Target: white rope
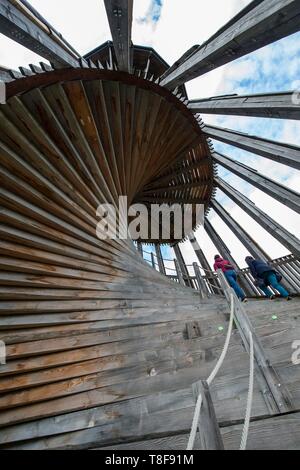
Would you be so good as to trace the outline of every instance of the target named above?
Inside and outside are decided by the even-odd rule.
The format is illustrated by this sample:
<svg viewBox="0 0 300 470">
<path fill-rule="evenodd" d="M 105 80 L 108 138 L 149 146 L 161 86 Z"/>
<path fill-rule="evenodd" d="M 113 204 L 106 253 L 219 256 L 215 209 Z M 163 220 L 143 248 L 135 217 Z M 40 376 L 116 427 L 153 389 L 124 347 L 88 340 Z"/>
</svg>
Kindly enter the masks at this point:
<svg viewBox="0 0 300 470">
<path fill-rule="evenodd" d="M 249 386 L 247 404 L 246 414 L 245 419 L 242 436 L 240 447 L 240 450 L 245 450 L 246 448 L 247 442 L 250 423 L 251 414 L 253 398 L 254 378 L 254 354 L 253 337 L 251 331 L 249 331 L 250 349 L 250 367 Z"/>
<path fill-rule="evenodd" d="M 233 326 L 234 314 L 234 297 L 232 293 L 231 295 L 231 312 L 229 325 L 226 340 L 224 345 L 223 350 L 217 363 L 214 369 L 207 380 L 208 385 L 212 385 L 211 384 L 218 373 L 223 363 L 227 353 L 229 345 Z"/>
<path fill-rule="evenodd" d="M 191 430 L 187 447 L 187 450 L 193 450 L 196 436 L 199 419 L 201 409 L 202 401 L 202 395 L 200 394 L 199 393 L 195 409 L 192 426 Z"/>
<path fill-rule="evenodd" d="M 234 297 L 231 293 L 231 312 L 229 325 L 225 342 L 222 352 L 218 361 L 215 367 L 207 380 L 208 385 L 210 385 L 216 376 L 222 365 L 226 356 L 228 349 L 233 326 L 234 314 Z M 196 436 L 199 419 L 201 409 L 202 401 L 202 396 L 200 393 L 198 396 L 193 419 L 192 426 L 190 434 L 188 443 L 187 450 L 191 450 L 194 448 L 194 444 Z"/>
</svg>

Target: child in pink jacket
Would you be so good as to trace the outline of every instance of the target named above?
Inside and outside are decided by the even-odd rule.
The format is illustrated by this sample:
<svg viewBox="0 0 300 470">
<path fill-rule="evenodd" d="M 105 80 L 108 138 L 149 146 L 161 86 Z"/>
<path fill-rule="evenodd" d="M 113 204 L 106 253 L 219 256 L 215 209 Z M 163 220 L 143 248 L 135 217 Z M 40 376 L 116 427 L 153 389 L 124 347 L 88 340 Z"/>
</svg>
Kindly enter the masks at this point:
<svg viewBox="0 0 300 470">
<path fill-rule="evenodd" d="M 238 297 L 241 301 L 245 302 L 247 301 L 245 293 L 241 288 L 238 283 L 237 280 L 237 276 L 236 272 L 234 268 L 228 260 L 224 260 L 220 255 L 216 255 L 215 257 L 214 270 L 216 271 L 219 269 L 221 269 L 225 276 L 229 284 L 234 290 Z"/>
</svg>

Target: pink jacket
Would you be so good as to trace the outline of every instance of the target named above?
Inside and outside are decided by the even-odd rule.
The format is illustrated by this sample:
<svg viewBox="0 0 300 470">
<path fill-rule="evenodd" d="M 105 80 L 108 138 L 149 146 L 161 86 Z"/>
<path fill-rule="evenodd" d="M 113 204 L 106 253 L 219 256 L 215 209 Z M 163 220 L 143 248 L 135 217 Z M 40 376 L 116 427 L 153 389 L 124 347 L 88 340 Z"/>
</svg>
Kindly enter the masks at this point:
<svg viewBox="0 0 300 470">
<path fill-rule="evenodd" d="M 216 260 L 214 266 L 214 270 L 216 271 L 221 268 L 222 272 L 225 272 L 231 269 L 235 269 L 233 267 L 229 268 L 225 266 L 230 265 L 231 267 L 231 263 L 227 260 L 225 260 L 221 258 L 220 258 Z"/>
</svg>

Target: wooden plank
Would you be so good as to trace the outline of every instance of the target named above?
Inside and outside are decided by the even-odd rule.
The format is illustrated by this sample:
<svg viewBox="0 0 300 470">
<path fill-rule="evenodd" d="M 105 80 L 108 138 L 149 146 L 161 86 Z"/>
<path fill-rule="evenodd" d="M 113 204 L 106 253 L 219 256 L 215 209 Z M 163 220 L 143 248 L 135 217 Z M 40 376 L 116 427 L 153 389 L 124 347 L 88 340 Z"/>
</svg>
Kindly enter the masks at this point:
<svg viewBox="0 0 300 470">
<path fill-rule="evenodd" d="M 247 445 L 247 450 L 295 450 L 299 449 L 300 443 L 300 413 L 295 413 L 253 422 L 250 424 L 249 435 Z M 237 425 L 222 429 L 222 435 L 226 450 L 237 450 L 239 446 L 242 429 L 242 425 Z"/>
<path fill-rule="evenodd" d="M 232 172 L 238 176 L 277 200 L 298 213 L 300 213 L 300 194 L 274 180 L 243 164 L 217 152 L 213 152 L 213 158 L 215 162 Z"/>
<path fill-rule="evenodd" d="M 224 447 L 219 427 L 215 413 L 214 407 L 211 396 L 210 392 L 209 387 L 206 381 L 200 381 L 193 384 L 193 391 L 196 402 L 200 393 L 202 397 L 202 405 L 199 418 L 198 428 L 200 436 L 201 448 L 203 450 L 224 450 Z"/>
<path fill-rule="evenodd" d="M 213 209 L 226 224 L 234 234 L 240 241 L 253 257 L 257 259 L 261 259 L 267 262 L 271 260 L 267 254 L 259 245 L 248 233 L 229 213 L 216 199 L 211 202 L 211 206 Z"/>
<path fill-rule="evenodd" d="M 254 51 L 269 44 L 270 44 L 299 30 L 299 26 L 300 6 L 298 0 L 255 0 L 246 7 L 207 41 L 196 49 L 196 51 L 190 55 L 174 69 L 172 67 L 164 76 L 161 85 L 172 89 L 184 83 Z"/>
<path fill-rule="evenodd" d="M 132 26 L 133 4 L 133 0 L 115 0 L 112 2 L 109 0 L 104 1 L 113 40 L 114 49 L 117 59 L 119 70 L 131 73 L 131 34 Z"/>
<path fill-rule="evenodd" d="M 296 236 L 293 235 L 276 221 L 270 217 L 260 209 L 249 199 L 220 178 L 216 178 L 216 182 L 218 187 L 230 198 L 251 216 L 256 221 L 281 243 L 289 249 L 296 257 L 300 257 L 300 243 Z"/>
<path fill-rule="evenodd" d="M 188 107 L 195 113 L 213 114 L 258 117 L 299 120 L 300 118 L 300 114 L 299 105 L 296 104 L 293 99 L 293 92 L 283 92 L 281 93 L 271 93 L 239 96 L 235 95 L 219 96 L 189 101 Z"/>
<path fill-rule="evenodd" d="M 2 0 L 0 6 L 0 29 L 1 33 L 31 50 L 37 54 L 60 66 L 67 66 L 78 67 L 80 55 L 75 52 L 55 29 L 35 14 L 36 13 L 25 4 L 19 2 L 15 4 L 7 0 Z"/>
<path fill-rule="evenodd" d="M 256 154 L 279 163 L 290 166 L 293 168 L 300 169 L 300 148 L 295 145 L 291 145 L 266 139 L 256 136 L 229 129 L 206 125 L 203 129 L 203 131 L 208 137 Z"/>
</svg>

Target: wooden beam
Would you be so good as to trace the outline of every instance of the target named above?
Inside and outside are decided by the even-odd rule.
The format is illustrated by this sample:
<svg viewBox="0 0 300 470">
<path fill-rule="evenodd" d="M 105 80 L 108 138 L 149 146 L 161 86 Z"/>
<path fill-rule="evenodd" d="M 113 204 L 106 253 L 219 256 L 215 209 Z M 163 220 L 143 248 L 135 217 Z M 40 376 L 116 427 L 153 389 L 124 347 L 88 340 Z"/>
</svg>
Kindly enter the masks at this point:
<svg viewBox="0 0 300 470">
<path fill-rule="evenodd" d="M 68 66 L 75 67 L 79 67 L 79 63 L 80 55 L 74 51 L 74 50 L 55 29 L 42 19 L 41 15 L 37 15 L 35 11 L 29 4 L 22 1 L 12 2 L 8 0 L 1 0 L 0 5 L 0 32 L 15 41 L 39 55 L 50 61 L 58 67 L 64 67 Z"/>
<path fill-rule="evenodd" d="M 169 198 L 164 198 L 152 197 L 144 196 L 138 199 L 138 203 L 143 202 L 157 204 L 205 204 L 206 202 L 205 200 L 201 199 L 181 198 L 173 198 L 167 197 Z"/>
<path fill-rule="evenodd" d="M 168 73 L 162 81 L 161 85 L 173 89 L 182 84 L 230 62 L 300 30 L 300 4 L 298 0 L 254 0 L 228 23 L 206 42 L 199 47 L 195 53 L 190 56 L 174 70 Z"/>
<path fill-rule="evenodd" d="M 131 58 L 131 37 L 132 27 L 133 5 L 133 0 L 104 0 L 105 5 L 113 41 L 114 48 L 118 64 L 119 70 L 131 73 L 132 69 Z"/>
<path fill-rule="evenodd" d="M 172 186 L 168 186 L 150 189 L 149 189 L 142 191 L 141 196 L 151 195 L 155 196 L 157 194 L 164 194 L 165 192 L 176 191 L 184 191 L 184 190 L 202 187 L 207 185 L 207 182 L 199 181 L 200 182 L 189 183 L 178 185 Z"/>
<path fill-rule="evenodd" d="M 235 260 L 232 256 L 230 251 L 222 239 L 215 230 L 210 221 L 206 218 L 205 221 L 205 225 L 204 227 L 208 235 L 218 251 L 222 258 L 226 259 L 227 260 L 233 265 L 236 270 L 239 270 L 239 266 Z"/>
<path fill-rule="evenodd" d="M 219 285 L 218 282 L 213 273 L 213 270 L 208 261 L 206 257 L 197 240 L 194 235 L 190 235 L 189 238 L 190 242 L 195 253 L 199 261 L 201 266 L 205 272 L 205 276 L 208 278 L 212 285 L 212 289 L 214 293 L 218 294 L 220 293 L 219 289 Z"/>
<path fill-rule="evenodd" d="M 241 242 L 249 252 L 254 258 L 262 259 L 266 261 L 270 261 L 271 259 L 267 254 L 258 244 L 228 212 L 221 205 L 218 201 L 214 200 L 211 202 L 211 206 L 214 210 Z"/>
<path fill-rule="evenodd" d="M 10 70 L 4 67 L 0 66 L 0 81 L 5 82 L 9 82 L 13 80 L 13 78 L 10 72 Z"/>
<path fill-rule="evenodd" d="M 214 228 L 210 222 L 206 217 L 204 227 L 208 235 L 222 257 L 230 262 L 237 272 L 241 270 L 238 264 L 231 254 L 229 249 L 221 237 Z M 252 294 L 253 290 L 254 290 L 250 284 L 250 283 L 245 280 L 242 276 L 239 276 L 239 281 L 247 296 L 248 295 Z"/>
<path fill-rule="evenodd" d="M 201 394 L 202 396 L 202 406 L 199 418 L 199 426 L 198 424 L 201 446 L 201 450 L 224 450 L 224 446 L 215 412 L 215 411 L 210 392 L 207 382 L 203 380 L 196 383 L 192 386 L 194 397 L 197 402 L 198 395 Z"/>
<path fill-rule="evenodd" d="M 208 137 L 242 149 L 252 153 L 254 153 L 269 159 L 273 161 L 287 165 L 300 170 L 300 147 L 283 143 L 270 140 L 240 132 L 228 129 L 212 126 L 204 126 L 203 131 Z"/>
<path fill-rule="evenodd" d="M 153 182 L 146 185 L 145 188 L 150 189 L 156 188 L 156 187 L 160 188 L 161 184 L 164 183 L 166 184 L 174 180 L 174 178 L 185 175 L 189 175 L 193 170 L 199 169 L 204 165 L 205 165 L 209 162 L 210 158 L 211 157 L 206 157 L 201 160 L 189 165 L 189 166 L 179 168 L 179 169 L 173 171 L 172 173 L 156 178 Z"/>
<path fill-rule="evenodd" d="M 296 257 L 300 257 L 300 243 L 299 239 L 288 231 L 276 221 L 270 217 L 260 209 L 249 199 L 220 178 L 216 178 L 216 182 L 218 187 L 230 198 L 270 234 L 280 242 L 284 246 L 293 253 Z"/>
<path fill-rule="evenodd" d="M 177 244 L 173 246 L 173 249 L 177 260 L 178 266 L 179 264 L 179 269 L 183 277 L 184 283 L 186 286 L 191 287 L 192 287 L 192 284 L 190 279 L 189 278 L 189 273 L 181 250 L 179 244 Z"/>
<path fill-rule="evenodd" d="M 300 213 L 300 194 L 258 172 L 258 171 L 251 168 L 243 164 L 217 152 L 213 152 L 212 156 L 215 162 L 232 172 L 238 176 L 277 200 L 298 213 Z"/>
<path fill-rule="evenodd" d="M 300 120 L 300 107 L 293 98 L 293 92 L 284 92 L 280 93 L 274 93 L 238 96 L 239 95 L 230 95 L 189 101 L 188 107 L 194 113 L 229 115 L 259 117 L 282 119 L 287 119 Z"/>
<path fill-rule="evenodd" d="M 165 271 L 164 261 L 162 256 L 161 247 L 159 244 L 155 244 L 155 248 L 158 265 L 160 273 L 166 275 L 166 269 Z"/>
</svg>

